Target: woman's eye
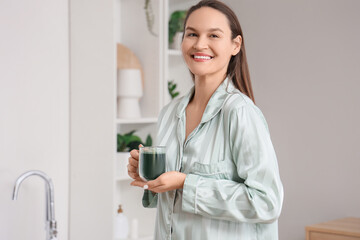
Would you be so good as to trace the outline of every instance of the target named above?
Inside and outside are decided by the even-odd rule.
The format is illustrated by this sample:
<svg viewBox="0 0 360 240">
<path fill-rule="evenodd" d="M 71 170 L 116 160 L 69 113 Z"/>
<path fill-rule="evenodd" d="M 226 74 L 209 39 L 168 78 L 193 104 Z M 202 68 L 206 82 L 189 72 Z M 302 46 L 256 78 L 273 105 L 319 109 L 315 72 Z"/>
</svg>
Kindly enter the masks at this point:
<svg viewBox="0 0 360 240">
<path fill-rule="evenodd" d="M 194 33 L 190 33 L 186 36 L 193 37 L 198 36 Z"/>
<path fill-rule="evenodd" d="M 213 38 L 218 38 L 219 36 L 215 34 L 211 34 L 210 37 Z"/>
</svg>

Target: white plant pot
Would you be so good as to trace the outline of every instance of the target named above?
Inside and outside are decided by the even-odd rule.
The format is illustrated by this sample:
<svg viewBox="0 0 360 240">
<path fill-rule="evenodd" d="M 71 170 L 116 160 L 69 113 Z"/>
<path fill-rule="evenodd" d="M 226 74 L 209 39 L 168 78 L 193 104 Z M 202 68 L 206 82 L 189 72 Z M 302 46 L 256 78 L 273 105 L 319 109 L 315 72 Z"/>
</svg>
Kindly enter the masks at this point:
<svg viewBox="0 0 360 240">
<path fill-rule="evenodd" d="M 128 97 L 119 97 L 118 100 L 118 107 L 117 111 L 118 115 L 118 118 L 127 119 L 137 119 L 141 118 L 141 113 L 139 104 L 139 100 L 138 98 Z"/>
<path fill-rule="evenodd" d="M 141 117 L 139 102 L 139 100 L 143 94 L 141 79 L 141 73 L 139 69 L 119 69 L 118 71 L 117 94 L 118 100 L 117 104 L 118 108 L 117 110 L 118 118 L 131 119 L 136 119 Z"/>
<path fill-rule="evenodd" d="M 128 158 L 130 157 L 130 153 L 128 152 L 118 152 L 117 154 L 116 171 L 116 175 L 118 179 L 124 179 L 122 180 L 129 179 L 130 179 L 130 176 L 128 174 L 127 166 L 128 164 Z"/>
</svg>

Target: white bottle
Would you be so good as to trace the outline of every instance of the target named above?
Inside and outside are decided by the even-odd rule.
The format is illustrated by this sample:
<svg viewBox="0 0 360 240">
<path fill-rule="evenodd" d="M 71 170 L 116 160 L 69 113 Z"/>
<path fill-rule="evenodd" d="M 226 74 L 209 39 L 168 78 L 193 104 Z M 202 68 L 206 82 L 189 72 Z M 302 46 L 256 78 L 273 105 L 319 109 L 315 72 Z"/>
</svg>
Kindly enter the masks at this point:
<svg viewBox="0 0 360 240">
<path fill-rule="evenodd" d="M 115 239 L 127 239 L 129 231 L 129 228 L 128 219 L 124 214 L 121 205 L 119 205 L 118 212 L 118 213 L 115 219 L 114 233 Z"/>
</svg>

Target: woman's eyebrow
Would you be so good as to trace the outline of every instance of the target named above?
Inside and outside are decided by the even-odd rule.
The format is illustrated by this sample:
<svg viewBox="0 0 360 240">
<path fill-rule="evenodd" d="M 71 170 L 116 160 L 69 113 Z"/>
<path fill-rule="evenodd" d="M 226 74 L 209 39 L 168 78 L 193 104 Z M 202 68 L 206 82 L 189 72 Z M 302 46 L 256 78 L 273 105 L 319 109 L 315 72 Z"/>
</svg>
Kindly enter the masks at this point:
<svg viewBox="0 0 360 240">
<path fill-rule="evenodd" d="M 219 31 L 223 33 L 225 32 L 219 28 L 211 28 L 207 30 L 210 32 Z M 192 27 L 188 26 L 185 30 L 196 31 L 196 29 Z"/>
<path fill-rule="evenodd" d="M 211 28 L 207 31 L 213 32 L 214 31 L 219 31 L 223 33 L 224 33 L 222 29 L 218 28 Z"/>
</svg>

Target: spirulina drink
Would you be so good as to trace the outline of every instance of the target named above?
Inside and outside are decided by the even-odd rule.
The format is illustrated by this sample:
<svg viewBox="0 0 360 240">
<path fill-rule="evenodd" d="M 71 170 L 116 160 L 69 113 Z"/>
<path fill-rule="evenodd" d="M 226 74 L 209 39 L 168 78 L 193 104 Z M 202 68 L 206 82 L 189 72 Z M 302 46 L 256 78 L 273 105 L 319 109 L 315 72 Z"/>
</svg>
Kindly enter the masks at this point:
<svg viewBox="0 0 360 240">
<path fill-rule="evenodd" d="M 142 179 L 146 181 L 153 180 L 160 176 L 161 174 L 165 172 L 166 166 L 166 148 L 164 147 L 142 147 L 140 149 L 139 170 L 139 174 Z"/>
</svg>

